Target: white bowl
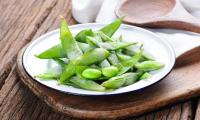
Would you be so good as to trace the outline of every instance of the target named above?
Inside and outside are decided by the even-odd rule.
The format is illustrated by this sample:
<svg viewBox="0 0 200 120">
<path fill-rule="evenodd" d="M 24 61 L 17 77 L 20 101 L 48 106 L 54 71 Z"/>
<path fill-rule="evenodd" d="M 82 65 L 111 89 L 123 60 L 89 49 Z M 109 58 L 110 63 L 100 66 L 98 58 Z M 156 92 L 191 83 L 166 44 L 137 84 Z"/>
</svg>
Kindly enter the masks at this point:
<svg viewBox="0 0 200 120">
<path fill-rule="evenodd" d="M 53 80 L 48 81 L 42 80 L 38 78 L 34 78 L 33 76 L 43 73 L 50 67 L 52 66 L 49 62 L 49 60 L 39 59 L 34 56 L 34 55 L 38 54 L 47 49 L 59 43 L 60 43 L 59 36 L 59 29 L 53 31 L 45 34 L 41 36 L 31 43 L 30 44 L 25 51 L 23 57 L 23 63 L 24 67 L 27 72 L 33 79 L 34 80 L 48 87 L 62 92 L 80 95 L 110 95 L 124 93 L 141 89 L 151 85 L 161 80 L 162 79 L 170 72 L 174 65 L 175 61 L 175 54 L 173 49 L 170 44 L 166 41 L 160 38 L 155 34 L 147 30 L 137 27 L 123 24 L 118 30 L 115 34 L 114 36 L 117 36 L 122 35 L 124 40 L 129 41 L 140 41 L 144 43 L 144 49 L 155 57 L 156 60 L 165 64 L 165 66 L 163 69 L 156 71 L 151 74 L 153 74 L 151 78 L 149 79 L 139 81 L 131 85 L 117 89 L 111 92 L 99 92 L 80 89 L 65 85 L 58 85 L 58 82 Z M 70 26 L 70 29 L 73 34 L 75 34 L 81 30 L 83 29 L 90 28 L 94 30 L 97 30 L 105 26 L 104 24 L 90 23 L 88 24 L 83 24 Z"/>
</svg>

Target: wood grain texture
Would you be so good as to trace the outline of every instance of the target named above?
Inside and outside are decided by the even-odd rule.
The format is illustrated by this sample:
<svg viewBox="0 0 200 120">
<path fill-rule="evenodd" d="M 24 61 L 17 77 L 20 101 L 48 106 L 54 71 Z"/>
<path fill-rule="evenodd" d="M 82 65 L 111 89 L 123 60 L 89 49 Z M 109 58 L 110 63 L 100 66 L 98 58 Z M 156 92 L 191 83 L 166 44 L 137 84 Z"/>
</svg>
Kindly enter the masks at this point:
<svg viewBox="0 0 200 120">
<path fill-rule="evenodd" d="M 19 54 L 17 60 L 17 70 L 20 77 L 23 82 L 38 96 L 43 100 L 50 106 L 59 111 L 68 115 L 79 118 L 94 119 L 113 119 L 124 118 L 139 115 L 145 112 L 148 112 L 164 106 L 178 101 L 182 101 L 191 97 L 199 95 L 200 91 L 200 81 L 196 78 L 200 78 L 200 74 L 196 74 L 200 69 L 200 60 L 199 62 L 200 56 L 200 47 L 194 49 L 178 58 L 177 63 L 175 67 L 172 71 L 165 79 L 158 83 L 150 87 L 134 92 L 120 95 L 110 96 L 76 96 L 62 93 L 48 88 L 40 84 L 35 81 L 29 76 L 27 74 L 22 65 L 22 57 L 25 47 Z M 177 111 L 177 109 L 181 109 L 181 105 L 171 108 L 171 114 L 167 116 L 170 119 L 181 119 L 181 111 Z"/>
<path fill-rule="evenodd" d="M 192 114 L 191 102 L 186 102 L 184 103 L 179 104 L 172 106 L 172 107 L 159 110 L 152 113 L 148 113 L 148 114 L 137 117 L 135 117 L 127 120 L 192 120 L 192 116 L 191 112 Z"/>
<path fill-rule="evenodd" d="M 11 119 L 17 120 L 21 119 L 25 120 L 29 119 L 30 120 L 40 119 L 45 120 L 47 119 L 52 120 L 58 119 L 60 120 L 65 119 L 70 120 L 71 118 L 56 112 L 55 112 L 50 108 L 43 102 L 36 97 L 29 89 L 22 84 L 18 77 L 15 68 L 16 53 L 26 44 L 32 40 L 36 37 L 50 30 L 57 28 L 59 25 L 59 14 L 66 16 L 68 15 L 67 20 L 70 24 L 75 23 L 70 14 L 70 0 L 58 0 L 60 1 L 54 0 L 32 0 L 28 1 L 28 0 L 21 1 L 15 0 L 8 1 L 3 1 L 4 3 L 0 5 L 1 18 L 0 19 L 0 47 L 6 51 L 0 50 L 0 57 L 4 56 L 4 60 L 0 59 L 0 69 L 1 67 L 0 81 L 2 87 L 0 93 L 0 119 L 6 120 Z M 7 6 L 14 9 L 7 11 L 3 7 L 7 5 Z M 16 16 L 12 17 L 7 15 L 11 15 L 12 14 Z M 9 17 L 6 19 L 3 15 L 7 16 Z M 10 50 L 11 44 L 13 49 Z M 14 14 L 10 11 L 13 10 Z M 9 29 L 12 27 L 14 29 Z M 13 34 L 13 36 L 10 35 Z"/>
<path fill-rule="evenodd" d="M 74 120 L 74 119 L 61 113 L 57 112 L 51 108 L 47 105 L 30 91 L 21 81 L 16 72 L 16 67 L 15 62 L 17 53 L 24 45 L 33 40 L 42 34 L 52 30 L 59 26 L 59 15 L 63 15 L 71 25 L 76 23 L 72 18 L 70 8 L 70 0 L 0 0 L 0 15 L 1 13 L 0 22 L 0 71 L 0 119 L 3 120 L 67 120 Z M 160 110 L 137 117 L 127 119 L 132 120 L 155 120 L 168 119 L 168 116 L 179 116 L 177 117 L 169 117 L 174 119 L 176 118 L 187 119 L 189 120 L 191 118 L 192 114 L 191 102 L 190 101 L 182 103 L 164 108 Z M 170 112 L 174 107 L 177 108 L 173 110 L 176 114 Z"/>
<path fill-rule="evenodd" d="M 1 9 L 1 15 L 0 20 L 1 22 L 0 27 L 2 32 L 0 32 L 0 50 L 1 48 L 0 55 L 1 60 L 0 63 L 0 70 L 1 68 L 0 75 L 0 87 L 3 84 L 5 79 L 8 75 L 16 59 L 16 55 L 21 48 L 30 41 L 41 25 L 44 21 L 55 5 L 57 1 L 58 0 L 29 0 L 31 1 L 25 0 L 19 0 L 21 1 L 15 0 L 10 0 L 14 2 L 14 3 L 8 5 L 7 10 L 4 10 L 2 6 Z"/>
</svg>

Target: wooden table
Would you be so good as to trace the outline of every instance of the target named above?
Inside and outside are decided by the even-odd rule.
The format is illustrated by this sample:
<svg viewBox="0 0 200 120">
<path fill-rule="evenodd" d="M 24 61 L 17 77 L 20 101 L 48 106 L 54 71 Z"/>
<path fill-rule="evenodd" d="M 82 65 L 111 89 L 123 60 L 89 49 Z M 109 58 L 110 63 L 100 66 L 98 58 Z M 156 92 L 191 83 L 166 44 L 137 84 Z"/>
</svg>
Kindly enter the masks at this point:
<svg viewBox="0 0 200 120">
<path fill-rule="evenodd" d="M 0 59 L 1 57 L 0 64 L 0 119 L 6 120 L 10 119 L 17 120 L 21 119 L 24 120 L 36 120 L 45 119 L 55 120 L 66 119 L 64 120 L 74 119 L 57 112 L 56 112 L 33 94 L 20 80 L 16 72 L 16 56 L 18 52 L 22 47 L 42 34 L 55 29 L 59 27 L 60 18 L 59 15 L 64 15 L 70 25 L 77 23 L 74 20 L 71 15 L 71 0 L 0 0 Z M 184 120 L 191 119 L 200 120 L 200 99 L 196 98 L 187 101 L 163 108 L 153 112 L 149 113 L 136 117 L 129 119 L 134 119 L 149 120 L 153 119 L 158 120 L 158 119 L 177 120 Z"/>
</svg>

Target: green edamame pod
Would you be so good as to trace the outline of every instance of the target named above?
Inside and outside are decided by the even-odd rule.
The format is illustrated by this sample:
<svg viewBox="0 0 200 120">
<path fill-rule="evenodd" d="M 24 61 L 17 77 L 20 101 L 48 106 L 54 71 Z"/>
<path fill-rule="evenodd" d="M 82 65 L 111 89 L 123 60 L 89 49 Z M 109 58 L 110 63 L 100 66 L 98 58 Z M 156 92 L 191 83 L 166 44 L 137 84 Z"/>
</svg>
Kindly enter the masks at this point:
<svg viewBox="0 0 200 120">
<path fill-rule="evenodd" d="M 78 42 L 77 43 L 79 47 L 80 47 L 83 52 L 86 52 L 93 49 L 95 48 L 86 43 Z"/>
<path fill-rule="evenodd" d="M 81 31 L 75 36 L 75 39 L 80 42 L 86 42 L 86 37 L 89 36 L 94 36 L 94 34 L 92 30 L 90 29 L 86 29 Z"/>
<path fill-rule="evenodd" d="M 105 87 L 102 86 L 91 80 L 82 79 L 78 77 L 72 77 L 70 80 L 71 82 L 83 89 L 97 91 L 105 91 Z"/>
<path fill-rule="evenodd" d="M 100 31 L 101 31 L 106 35 L 109 37 L 113 37 L 112 36 L 117 30 L 120 26 L 124 17 L 122 17 L 118 19 L 104 27 L 99 30 Z"/>
<path fill-rule="evenodd" d="M 154 60 L 154 57 L 150 54 L 148 52 L 144 51 L 142 55 L 143 59 L 146 60 Z"/>
<path fill-rule="evenodd" d="M 125 48 L 135 44 L 137 44 L 137 42 L 100 42 L 99 45 L 100 46 L 103 48 L 104 48 L 108 50 L 117 50 Z"/>
<path fill-rule="evenodd" d="M 130 66 L 131 67 L 132 66 L 133 68 L 133 64 L 134 65 L 141 59 L 143 51 L 143 49 L 140 50 L 140 51 L 135 54 L 132 58 L 126 61 L 125 61 L 121 63 L 125 66 Z"/>
<path fill-rule="evenodd" d="M 137 81 L 141 74 L 142 73 L 126 73 L 121 76 L 124 76 L 124 79 L 126 79 L 124 84 L 123 85 L 123 86 L 127 86 L 132 84 L 136 82 Z"/>
<path fill-rule="evenodd" d="M 59 82 L 61 84 L 65 84 L 71 76 L 72 76 L 76 73 L 76 69 L 75 64 L 74 65 L 71 61 L 68 65 L 65 66 L 67 67 L 65 67 L 63 72 L 60 77 Z"/>
<path fill-rule="evenodd" d="M 64 49 L 63 49 L 61 44 L 58 44 L 46 50 L 38 55 L 34 55 L 37 57 L 41 59 L 45 59 L 58 58 L 64 58 L 68 56 L 66 55 L 65 54 Z M 85 52 L 94 48 L 95 47 L 92 47 L 89 45 L 85 43 L 77 42 L 78 45 L 83 52 Z"/>
<path fill-rule="evenodd" d="M 117 75 L 119 70 L 118 69 L 118 68 L 114 66 L 109 66 L 111 67 L 106 67 L 102 69 L 102 74 L 107 77 L 112 77 Z"/>
<path fill-rule="evenodd" d="M 115 76 L 117 77 L 113 77 L 106 81 L 102 83 L 102 87 L 103 86 L 110 89 L 116 89 L 121 87 L 121 85 L 122 87 L 125 82 L 125 78 L 124 80 L 123 76 Z"/>
<path fill-rule="evenodd" d="M 89 69 L 85 69 L 82 73 L 82 76 L 87 79 L 93 79 L 100 78 L 102 73 L 101 72 L 100 70 L 91 68 L 87 68 Z"/>
<path fill-rule="evenodd" d="M 102 42 L 101 38 L 99 36 L 91 37 L 90 36 L 86 37 L 86 39 L 87 43 L 91 45 L 92 46 L 96 47 L 100 47 L 108 50 L 114 50 L 112 51 L 122 49 L 132 45 L 136 44 L 136 42 L 128 42 L 130 43 L 124 42 Z"/>
<path fill-rule="evenodd" d="M 60 37 L 61 43 L 65 53 L 70 60 L 74 59 L 83 54 L 82 53 L 82 52 L 79 47 L 77 43 L 73 37 L 68 27 L 66 20 L 63 17 L 61 21 L 60 32 Z"/>
<path fill-rule="evenodd" d="M 109 67 L 110 65 L 110 64 L 106 59 L 104 60 L 103 61 L 99 63 L 99 66 L 103 68 L 104 67 Z"/>
<path fill-rule="evenodd" d="M 76 66 L 85 66 L 100 62 L 107 58 L 110 54 L 108 51 L 102 48 L 97 48 L 90 50 L 86 52 L 82 55 L 78 57 L 72 61 L 67 65 L 60 78 L 60 83 L 63 84 L 72 76 L 76 73 L 75 65 Z"/>
<path fill-rule="evenodd" d="M 48 72 L 34 76 L 37 78 L 39 78 L 43 80 L 55 80 L 59 79 L 60 75 L 59 73 L 51 72 Z"/>
<path fill-rule="evenodd" d="M 126 73 L 124 74 L 123 74 L 119 76 L 113 77 L 106 81 L 102 83 L 102 87 L 103 86 L 110 89 L 116 89 L 123 86 L 127 86 L 132 84 L 137 81 L 137 80 L 141 74 L 142 73 Z"/>
<path fill-rule="evenodd" d="M 98 43 L 103 41 L 101 39 L 99 36 L 92 37 L 88 36 L 87 38 L 86 36 L 86 40 L 88 44 L 89 44 L 93 47 L 100 47 Z M 101 67 L 106 66 L 110 66 L 109 62 L 107 60 L 103 60 L 100 64 Z"/>
<path fill-rule="evenodd" d="M 71 86 L 77 88 L 81 88 L 79 86 L 75 84 L 70 81 L 66 81 L 68 82 L 65 82 L 64 86 L 65 85 Z"/>
<path fill-rule="evenodd" d="M 102 41 L 100 37 L 98 36 L 94 37 L 86 37 L 86 40 L 88 43 L 89 44 L 92 46 L 97 47 L 104 48 L 99 44 L 103 42 Z M 106 60 L 104 60 L 101 64 L 101 66 L 110 66 L 109 63 L 111 60 L 111 65 L 113 61 L 114 62 L 115 62 L 113 58 L 112 60 L 109 59 L 113 57 L 109 57 L 113 55 L 111 55 L 108 57 L 109 62 Z"/>
<path fill-rule="evenodd" d="M 143 49 L 142 49 L 138 52 L 130 59 L 121 63 L 121 64 L 116 65 L 119 69 L 120 70 L 118 74 L 120 75 L 126 72 L 130 69 L 141 59 L 142 55 Z"/>
<path fill-rule="evenodd" d="M 99 46 L 99 43 L 103 41 L 98 37 L 87 37 L 87 40 L 86 41 L 92 46 L 96 47 L 100 47 L 101 49 L 101 46 Z M 109 64 L 108 60 L 105 60 L 101 62 L 100 65 L 101 67 L 110 66 L 110 62 Z M 108 59 L 109 59 L 109 58 L 108 57 Z"/>
<path fill-rule="evenodd" d="M 38 55 L 34 55 L 38 58 L 43 59 L 61 58 L 63 58 L 67 57 L 67 56 L 64 51 L 64 49 L 63 49 L 61 44 L 58 44 L 46 50 Z M 85 52 L 94 48 L 95 47 L 91 47 L 89 44 L 78 42 L 77 43 L 78 45 L 83 52 Z"/>
<path fill-rule="evenodd" d="M 110 41 L 111 42 L 115 41 L 113 39 L 109 37 L 101 31 L 99 31 L 98 30 L 97 35 L 99 35 L 104 42 Z"/>
<path fill-rule="evenodd" d="M 152 75 L 150 73 L 146 72 L 139 78 L 139 80 L 146 79 L 150 78 Z"/>
<path fill-rule="evenodd" d="M 82 55 L 82 52 L 79 47 L 77 43 L 73 37 L 68 27 L 66 20 L 63 17 L 61 21 L 60 32 L 60 37 L 61 43 L 65 53 L 70 60 L 76 59 L 78 57 Z M 76 70 L 75 71 L 75 66 L 73 62 L 70 62 L 65 68 L 61 76 L 60 77 L 59 83 L 64 84 L 69 78 L 75 74 Z"/>
<path fill-rule="evenodd" d="M 76 75 L 81 78 L 83 78 L 82 73 L 85 69 L 89 68 L 89 66 L 75 66 Z"/>
<path fill-rule="evenodd" d="M 154 60 L 154 57 L 152 55 L 145 51 L 143 51 L 142 55 L 142 59 L 147 60 Z M 127 48 L 125 48 L 125 52 L 124 50 L 125 54 L 132 56 L 137 52 L 140 50 L 135 50 Z"/>
<path fill-rule="evenodd" d="M 90 46 L 95 47 L 100 47 L 98 43 L 103 41 L 101 39 L 99 36 L 92 37 L 88 36 L 86 37 L 86 41 Z"/>
<path fill-rule="evenodd" d="M 74 61 L 75 64 L 78 65 L 89 65 L 100 62 L 106 59 L 110 54 L 106 49 L 100 48 L 95 48 L 95 49 L 85 52 L 84 54 L 80 56 L 75 60 Z"/>
<path fill-rule="evenodd" d="M 126 55 L 124 54 L 118 53 L 116 54 L 118 58 L 121 62 L 122 62 L 126 61 L 132 58 L 131 57 L 131 56 Z"/>
<path fill-rule="evenodd" d="M 98 36 L 92 37 L 89 36 L 87 37 L 86 38 L 87 43 L 94 47 L 98 47 L 102 48 L 99 43 L 102 43 L 102 39 Z M 105 60 L 101 62 L 100 65 L 101 67 L 110 66 L 110 62 L 109 64 L 108 60 Z M 108 59 L 109 59 L 109 58 L 108 57 Z"/>
<path fill-rule="evenodd" d="M 46 50 L 38 55 L 35 56 L 41 59 L 45 59 L 58 58 L 62 58 L 66 57 L 66 55 L 63 48 L 62 48 L 61 44 L 57 44 L 59 45 L 56 45 Z"/>
<path fill-rule="evenodd" d="M 161 63 L 156 61 L 143 61 L 145 62 L 137 63 L 136 62 L 135 66 L 138 70 L 147 71 L 151 71 L 160 69 L 164 67 L 164 64 Z"/>
<path fill-rule="evenodd" d="M 133 56 L 136 52 L 135 50 L 126 48 L 122 51 L 125 55 Z"/>
<path fill-rule="evenodd" d="M 119 61 L 117 56 L 116 55 L 114 51 L 113 53 L 110 53 L 112 54 L 108 57 L 108 61 L 113 65 L 116 65 L 120 63 L 120 61 Z"/>
</svg>

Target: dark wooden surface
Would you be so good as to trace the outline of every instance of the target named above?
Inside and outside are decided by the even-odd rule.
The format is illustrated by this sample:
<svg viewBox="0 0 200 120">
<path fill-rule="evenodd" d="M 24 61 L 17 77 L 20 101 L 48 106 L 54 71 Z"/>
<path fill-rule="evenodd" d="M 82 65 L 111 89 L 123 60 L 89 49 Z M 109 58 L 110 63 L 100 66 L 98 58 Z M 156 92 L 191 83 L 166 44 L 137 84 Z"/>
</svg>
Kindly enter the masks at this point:
<svg viewBox="0 0 200 120">
<path fill-rule="evenodd" d="M 74 119 L 61 113 L 55 111 L 47 105 L 32 93 L 21 81 L 16 71 L 16 58 L 18 51 L 29 42 L 42 34 L 52 30 L 59 26 L 59 15 L 64 15 L 67 20 L 70 24 L 76 24 L 71 15 L 70 6 L 70 0 L 0 0 L 0 59 L 0 119 L 5 120 L 37 120 L 47 120 L 45 119 L 54 120 L 70 120 Z M 179 103 L 139 116 L 133 118 L 129 118 L 129 120 L 135 119 L 140 120 L 180 120 L 194 119 L 199 120 L 200 118 L 200 101 L 198 97 Z"/>
</svg>

